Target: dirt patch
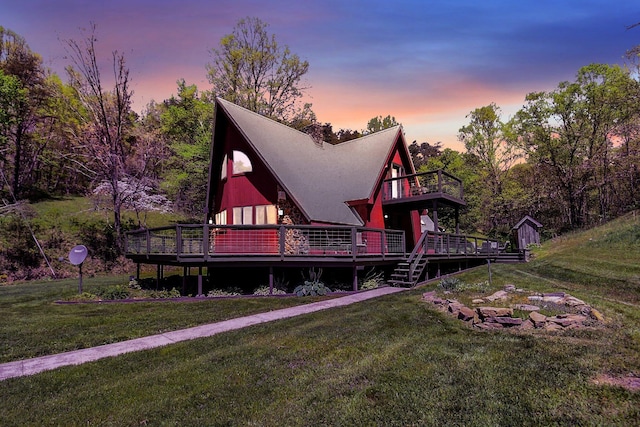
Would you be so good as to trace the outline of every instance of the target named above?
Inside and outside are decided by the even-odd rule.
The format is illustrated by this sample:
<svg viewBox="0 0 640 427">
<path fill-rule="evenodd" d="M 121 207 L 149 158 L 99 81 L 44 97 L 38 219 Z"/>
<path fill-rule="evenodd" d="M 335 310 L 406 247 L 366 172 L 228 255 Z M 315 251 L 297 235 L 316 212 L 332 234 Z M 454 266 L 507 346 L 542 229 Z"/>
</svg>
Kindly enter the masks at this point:
<svg viewBox="0 0 640 427">
<path fill-rule="evenodd" d="M 591 381 L 597 385 L 603 385 L 616 386 L 624 388 L 631 391 L 640 391 L 640 377 L 631 376 L 621 377 L 615 377 L 608 375 L 602 374 Z"/>
</svg>

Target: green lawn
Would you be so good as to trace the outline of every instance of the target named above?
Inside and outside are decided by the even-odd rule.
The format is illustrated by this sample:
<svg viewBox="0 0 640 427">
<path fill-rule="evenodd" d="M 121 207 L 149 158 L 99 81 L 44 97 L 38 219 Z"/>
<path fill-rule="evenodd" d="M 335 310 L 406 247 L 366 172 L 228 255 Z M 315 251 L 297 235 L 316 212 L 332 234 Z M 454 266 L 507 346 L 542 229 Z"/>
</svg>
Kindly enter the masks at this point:
<svg viewBox="0 0 640 427">
<path fill-rule="evenodd" d="M 549 334 L 476 331 L 422 303 L 421 294 L 436 284 L 369 301 L 157 349 L 5 381 L 0 388 L 0 425 L 27 425 L 397 425 L 522 426 L 533 425 L 640 425 L 640 392 L 593 382 L 601 375 L 615 377 L 640 376 L 640 239 L 631 238 L 640 226 L 637 217 L 630 216 L 612 225 L 552 242 L 535 252 L 533 261 L 525 265 L 492 265 L 492 291 L 508 283 L 538 291 L 566 290 L 602 311 L 608 320 L 603 328 Z M 73 294 L 74 281 L 0 287 L 2 357 L 11 361 L 21 353 L 45 354 L 65 347 L 114 341 L 154 331 L 174 329 L 207 321 L 299 303 L 300 299 L 247 299 L 185 303 L 154 303 L 75 306 L 52 305 L 58 294 Z M 487 280 L 486 266 L 458 276 L 468 284 Z"/>
</svg>

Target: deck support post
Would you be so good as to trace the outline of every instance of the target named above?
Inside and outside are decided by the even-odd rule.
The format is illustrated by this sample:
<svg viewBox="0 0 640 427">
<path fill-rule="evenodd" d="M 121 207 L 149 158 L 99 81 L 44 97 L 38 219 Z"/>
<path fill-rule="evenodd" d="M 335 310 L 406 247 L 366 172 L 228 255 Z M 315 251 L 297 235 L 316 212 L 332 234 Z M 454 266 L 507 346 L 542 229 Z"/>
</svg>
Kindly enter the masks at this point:
<svg viewBox="0 0 640 427">
<path fill-rule="evenodd" d="M 439 233 L 439 229 L 438 212 L 438 203 L 435 199 L 432 203 L 433 216 L 434 230 L 432 230 L 436 233 Z"/>
<path fill-rule="evenodd" d="M 140 263 L 136 263 L 136 279 L 139 283 L 140 279 L 140 272 L 141 266 L 140 268 Z"/>
<path fill-rule="evenodd" d="M 183 265 L 182 287 L 182 294 L 185 295 L 186 293 L 187 279 L 188 271 L 188 267 Z"/>
<path fill-rule="evenodd" d="M 269 295 L 273 295 L 274 276 L 273 270 L 273 266 L 270 266 L 269 269 Z"/>
<path fill-rule="evenodd" d="M 157 264 L 156 279 L 156 291 L 157 289 L 158 291 L 161 278 L 161 264 Z"/>
<path fill-rule="evenodd" d="M 440 265 L 439 261 L 437 264 L 437 270 L 436 277 L 441 277 Z"/>
<path fill-rule="evenodd" d="M 358 280 L 357 267 L 355 264 L 352 268 L 353 276 L 353 290 L 354 292 L 358 290 Z"/>
<path fill-rule="evenodd" d="M 198 279 L 197 286 L 198 284 L 197 295 L 198 297 L 202 297 L 203 296 L 202 289 L 202 266 L 198 266 Z"/>
</svg>

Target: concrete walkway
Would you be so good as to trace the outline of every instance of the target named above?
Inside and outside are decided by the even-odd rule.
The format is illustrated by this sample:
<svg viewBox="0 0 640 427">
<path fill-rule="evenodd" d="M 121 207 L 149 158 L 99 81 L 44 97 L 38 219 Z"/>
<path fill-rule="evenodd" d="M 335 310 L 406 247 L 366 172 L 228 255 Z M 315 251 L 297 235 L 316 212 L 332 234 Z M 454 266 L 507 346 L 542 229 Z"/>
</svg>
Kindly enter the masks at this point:
<svg viewBox="0 0 640 427">
<path fill-rule="evenodd" d="M 76 365 L 126 353 L 160 347 L 177 342 L 212 336 L 221 333 L 271 321 L 288 318 L 331 308 L 349 305 L 354 303 L 405 290 L 405 288 L 383 287 L 372 290 L 332 299 L 238 318 L 160 334 L 141 338 L 84 349 L 8 363 L 0 364 L 0 381 L 10 378 L 31 375 L 65 366 Z"/>
</svg>

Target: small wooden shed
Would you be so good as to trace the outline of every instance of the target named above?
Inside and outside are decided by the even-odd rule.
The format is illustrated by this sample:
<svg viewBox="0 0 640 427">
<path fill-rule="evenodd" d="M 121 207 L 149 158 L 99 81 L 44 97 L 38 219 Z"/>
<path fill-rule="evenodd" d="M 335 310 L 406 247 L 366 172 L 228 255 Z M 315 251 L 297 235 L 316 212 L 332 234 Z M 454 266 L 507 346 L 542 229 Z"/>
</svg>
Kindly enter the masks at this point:
<svg viewBox="0 0 640 427">
<path fill-rule="evenodd" d="M 529 244 L 540 244 L 540 235 L 539 230 L 543 227 L 540 223 L 528 215 L 527 215 L 519 221 L 512 229 L 512 237 L 514 241 L 514 247 L 520 250 L 526 249 Z"/>
</svg>

